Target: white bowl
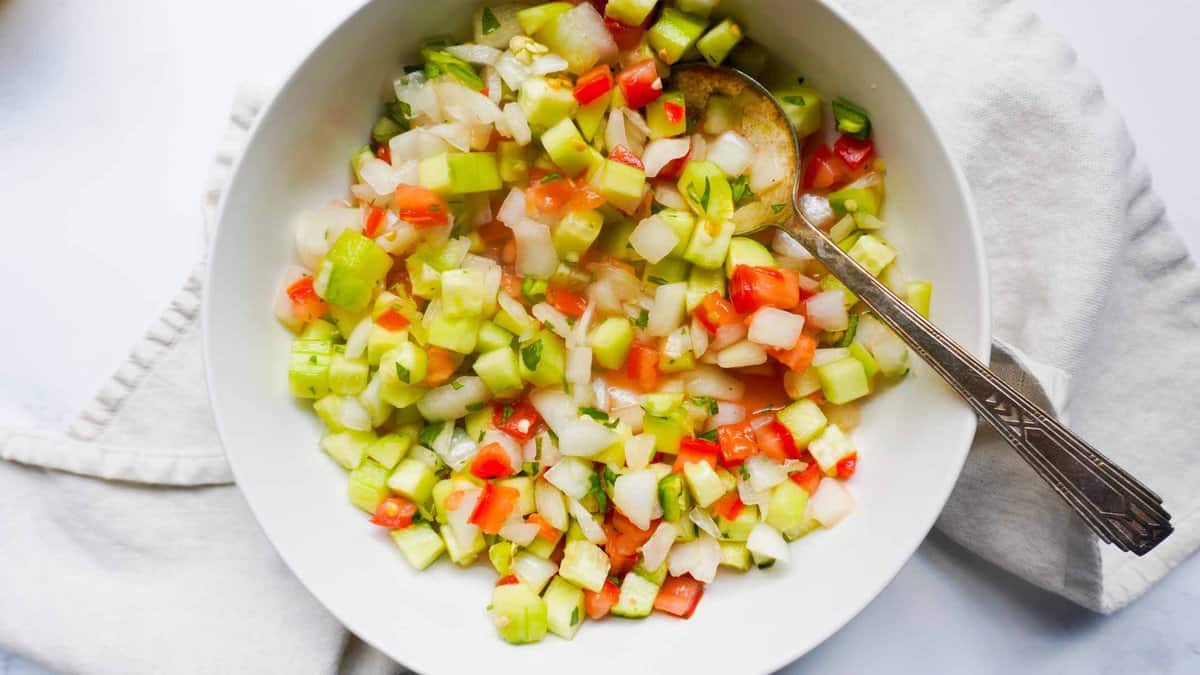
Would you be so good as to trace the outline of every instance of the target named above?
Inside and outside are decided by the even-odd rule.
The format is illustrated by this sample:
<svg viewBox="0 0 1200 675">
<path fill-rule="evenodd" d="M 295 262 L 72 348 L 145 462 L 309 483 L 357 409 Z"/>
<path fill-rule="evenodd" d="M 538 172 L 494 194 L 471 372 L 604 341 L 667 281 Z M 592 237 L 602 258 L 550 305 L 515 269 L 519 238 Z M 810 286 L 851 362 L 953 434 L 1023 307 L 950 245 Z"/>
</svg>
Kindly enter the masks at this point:
<svg viewBox="0 0 1200 675">
<path fill-rule="evenodd" d="M 451 31 L 465 36 L 475 0 L 374 0 L 337 27 L 301 64 L 261 116 L 226 194 L 210 266 L 204 328 L 208 378 L 216 421 L 239 484 L 269 539 L 307 588 L 354 633 L 398 661 L 420 672 L 524 672 L 619 673 L 704 672 L 767 672 L 801 656 L 851 619 L 892 579 L 930 529 L 957 478 L 975 430 L 975 417 L 927 367 L 869 403 L 856 436 L 862 460 L 859 473 L 850 483 L 860 508 L 836 529 L 815 533 L 793 544 L 791 567 L 722 575 L 707 590 L 696 614 L 686 622 L 657 614 L 641 622 L 613 619 L 585 626 L 571 642 L 551 636 L 536 646 L 512 647 L 497 638 L 486 611 L 495 574 L 483 565 L 466 571 L 443 562 L 420 574 L 408 567 L 388 537 L 346 501 L 344 472 L 318 450 L 319 424 L 309 407 L 289 398 L 285 373 L 290 335 L 275 322 L 269 307 L 281 271 L 292 255 L 290 223 L 295 214 L 346 193 L 349 151 L 362 144 L 378 110 L 380 95 L 398 64 L 411 61 L 422 38 Z M 988 297 L 982 247 L 966 184 L 916 98 L 893 68 L 839 11 L 818 0 L 754 0 L 740 13 L 750 34 L 828 93 L 856 100 L 873 113 L 879 147 L 889 166 L 887 219 L 906 271 L 935 282 L 934 319 L 952 336 L 982 358 L 989 343 Z"/>
</svg>

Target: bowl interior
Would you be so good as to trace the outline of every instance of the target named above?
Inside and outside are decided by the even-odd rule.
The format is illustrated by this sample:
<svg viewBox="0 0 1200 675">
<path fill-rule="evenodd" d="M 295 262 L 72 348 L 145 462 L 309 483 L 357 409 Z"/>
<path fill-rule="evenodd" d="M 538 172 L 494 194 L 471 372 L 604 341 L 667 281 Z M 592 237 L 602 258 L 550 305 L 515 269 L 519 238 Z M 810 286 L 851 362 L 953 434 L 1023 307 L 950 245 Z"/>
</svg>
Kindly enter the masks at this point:
<svg viewBox="0 0 1200 675">
<path fill-rule="evenodd" d="M 289 335 L 271 317 L 270 301 L 281 270 L 292 256 L 290 224 L 297 213 L 347 193 L 347 158 L 363 139 L 378 111 L 380 93 L 401 64 L 412 61 L 423 38 L 449 32 L 465 35 L 476 0 L 440 0 L 435 9 L 420 0 L 374 0 L 344 22 L 306 59 L 264 112 L 227 193 L 211 263 L 204 321 L 208 377 L 216 419 L 239 483 L 264 530 L 290 566 L 316 597 L 360 637 L 417 671 L 561 669 L 576 673 L 611 672 L 611 659 L 622 659 L 622 671 L 651 672 L 678 670 L 761 672 L 779 667 L 813 647 L 856 614 L 894 576 L 930 528 L 958 474 L 974 431 L 974 417 L 928 369 L 918 366 L 910 378 L 868 403 L 856 437 L 863 461 L 851 485 L 860 509 L 837 529 L 813 534 L 792 545 L 793 565 L 742 575 L 724 573 L 706 592 L 698 613 L 686 623 L 656 615 L 640 623 L 615 619 L 585 628 L 570 643 L 551 637 L 534 648 L 513 648 L 497 639 L 486 611 L 494 574 L 483 566 L 464 571 L 443 562 L 422 573 L 412 572 L 386 536 L 346 501 L 344 472 L 318 450 L 319 424 L 308 408 L 288 397 L 285 374 Z M 739 8 L 749 34 L 827 93 L 855 99 L 873 113 L 878 145 L 888 164 L 888 233 L 910 275 L 935 282 L 934 317 L 941 326 L 976 354 L 986 354 L 988 313 L 982 254 L 965 185 L 917 101 L 888 64 L 838 13 L 817 0 L 756 0 Z M 701 645 L 725 645 L 712 652 Z"/>
</svg>

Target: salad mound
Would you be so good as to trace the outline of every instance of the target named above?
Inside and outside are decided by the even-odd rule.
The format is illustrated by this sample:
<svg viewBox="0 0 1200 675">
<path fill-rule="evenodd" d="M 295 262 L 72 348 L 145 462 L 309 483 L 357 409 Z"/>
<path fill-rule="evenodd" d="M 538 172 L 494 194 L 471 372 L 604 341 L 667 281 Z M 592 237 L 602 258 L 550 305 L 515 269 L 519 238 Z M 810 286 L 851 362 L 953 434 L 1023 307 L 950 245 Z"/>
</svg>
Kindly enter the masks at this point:
<svg viewBox="0 0 1200 675">
<path fill-rule="evenodd" d="M 392 538 L 407 563 L 422 570 L 444 556 L 464 567 L 484 556 L 499 578 L 488 607 L 500 636 L 511 643 L 538 642 L 549 632 L 570 640 L 585 621 L 663 613 L 688 619 L 720 568 L 737 572 L 789 562 L 789 542 L 842 521 L 855 507 L 849 488 L 860 458 L 852 436 L 862 400 L 909 371 L 907 347 L 792 238 L 759 226 L 793 217 L 791 143 L 772 136 L 767 110 L 756 109 L 735 85 L 666 87 L 673 63 L 693 59 L 732 64 L 756 76 L 769 71 L 767 54 L 710 0 L 596 0 L 479 8 L 471 43 L 429 42 L 398 78 L 366 145 L 353 153 L 351 195 L 301 215 L 296 230 L 297 263 L 284 274 L 274 313 L 294 334 L 287 377 L 292 395 L 310 401 L 326 429 L 319 446 L 348 473 L 348 499 Z M 774 90 L 805 149 L 799 208 L 853 258 L 928 313 L 930 284 L 903 280 L 883 231 L 884 165 L 876 155 L 869 113 L 840 97 L 830 103 L 801 79 L 776 77 Z"/>
</svg>

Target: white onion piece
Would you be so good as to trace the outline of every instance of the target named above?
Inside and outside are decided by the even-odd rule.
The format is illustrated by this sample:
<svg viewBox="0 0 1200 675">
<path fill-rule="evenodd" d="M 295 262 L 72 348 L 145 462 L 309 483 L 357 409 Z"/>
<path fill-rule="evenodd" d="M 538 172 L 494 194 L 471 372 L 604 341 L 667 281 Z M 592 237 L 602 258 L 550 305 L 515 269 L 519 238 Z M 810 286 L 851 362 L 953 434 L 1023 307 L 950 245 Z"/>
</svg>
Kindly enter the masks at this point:
<svg viewBox="0 0 1200 675">
<path fill-rule="evenodd" d="M 520 546 L 528 546 L 538 535 L 540 531 L 540 526 L 536 523 L 528 523 L 520 519 L 515 510 L 509 518 L 500 529 L 499 536 Z"/>
<path fill-rule="evenodd" d="M 549 324 L 552 331 L 559 336 L 565 339 L 571 332 L 571 326 L 567 321 L 567 317 L 561 312 L 545 302 L 534 305 L 531 309 L 532 315 L 540 322 L 544 324 Z"/>
<path fill-rule="evenodd" d="M 567 509 L 567 498 L 556 487 L 541 478 L 535 482 L 534 491 L 536 510 L 548 524 L 561 532 L 566 531 L 569 525 Z"/>
<path fill-rule="evenodd" d="M 457 508 L 447 511 L 447 521 L 453 535 L 464 550 L 469 550 L 480 532 L 477 526 L 468 522 L 478 504 L 481 489 L 466 489 L 463 494 Z"/>
<path fill-rule="evenodd" d="M 805 303 L 805 313 L 809 322 L 818 329 L 831 332 L 843 331 L 848 328 L 848 315 L 845 305 L 843 292 L 839 289 L 833 289 L 810 297 Z"/>
<path fill-rule="evenodd" d="M 497 213 L 497 219 L 511 228 L 521 222 L 526 216 L 526 195 L 520 188 L 513 188 L 508 194 L 502 204 Z"/>
<path fill-rule="evenodd" d="M 688 206 L 682 195 L 674 184 L 667 181 L 657 181 L 654 187 L 654 197 L 656 202 L 666 207 L 681 210 L 686 210 Z"/>
<path fill-rule="evenodd" d="M 540 457 L 539 460 L 542 468 L 548 468 L 554 466 L 563 457 L 559 451 L 557 443 L 551 435 L 547 432 L 543 431 L 536 437 L 541 439 Z"/>
<path fill-rule="evenodd" d="M 788 158 L 783 157 L 778 153 L 765 149 L 757 153 L 750 170 L 750 189 L 757 194 L 761 194 L 784 179 L 787 175 L 788 169 Z"/>
<path fill-rule="evenodd" d="M 348 429 L 359 431 L 368 431 L 372 428 L 370 415 L 361 402 L 356 397 L 348 396 L 342 399 L 340 404 L 337 417 L 340 424 Z"/>
<path fill-rule="evenodd" d="M 703 535 L 694 541 L 677 544 L 671 549 L 668 558 L 668 570 L 672 576 L 681 576 L 688 573 L 695 579 L 704 583 L 710 583 L 715 577 L 720 560 L 720 545 L 716 538 L 707 535 Z"/>
<path fill-rule="evenodd" d="M 358 399 L 370 413 L 373 427 L 377 427 L 383 424 L 391 414 L 392 406 L 382 400 L 380 393 L 382 382 L 381 374 L 377 372 L 368 382 L 363 391 L 359 393 Z"/>
<path fill-rule="evenodd" d="M 418 124 L 431 122 L 436 123 L 442 120 L 441 104 L 433 87 L 422 72 L 415 72 L 395 81 L 394 88 L 397 100 L 408 104 L 411 114 L 410 120 Z"/>
<path fill-rule="evenodd" d="M 689 514 L 689 519 L 699 528 L 704 532 L 714 537 L 720 537 L 719 529 L 712 517 L 708 512 L 696 506 Z"/>
<path fill-rule="evenodd" d="M 455 431 L 457 427 L 454 425 L 445 424 L 429 445 L 430 448 L 443 457 L 449 452 L 454 440 Z"/>
<path fill-rule="evenodd" d="M 658 337 L 664 337 L 681 325 L 686 315 L 686 302 L 687 282 L 660 285 L 656 290 L 654 304 L 650 311 L 646 331 L 650 335 Z"/>
<path fill-rule="evenodd" d="M 471 148 L 471 130 L 469 126 L 462 122 L 450 122 L 434 126 L 428 128 L 429 132 L 442 139 L 452 147 L 461 151 L 469 151 Z"/>
<path fill-rule="evenodd" d="M 467 87 L 455 81 L 447 80 L 437 82 L 434 86 L 443 111 L 443 116 L 452 121 L 472 125 L 491 125 L 501 118 L 501 109 L 489 98 L 480 92 Z"/>
<path fill-rule="evenodd" d="M 644 427 L 644 418 L 645 416 L 644 409 L 639 405 L 618 408 L 610 412 L 611 417 L 626 425 L 634 433 L 641 433 Z"/>
<path fill-rule="evenodd" d="M 568 350 L 566 362 L 565 374 L 566 380 L 580 388 L 588 386 L 591 379 L 593 354 L 590 347 L 576 347 Z"/>
<path fill-rule="evenodd" d="M 456 420 L 466 416 L 470 407 L 488 401 L 492 395 L 481 378 L 470 376 L 456 378 L 457 390 L 451 383 L 430 390 L 417 404 L 418 410 L 426 420 Z"/>
<path fill-rule="evenodd" d="M 688 327 L 680 327 L 669 334 L 663 341 L 661 349 L 662 354 L 670 359 L 676 359 L 691 351 L 692 345 Z"/>
<path fill-rule="evenodd" d="M 675 229 L 662 218 L 656 215 L 651 215 L 636 226 L 629 238 L 629 242 L 637 253 L 651 263 L 658 263 L 670 253 L 678 244 L 680 240 L 679 236 Z"/>
<path fill-rule="evenodd" d="M 392 163 L 396 165 L 411 161 L 419 161 L 449 151 L 449 145 L 440 137 L 430 132 L 428 128 L 416 128 L 397 135 L 389 140 L 389 147 Z"/>
<path fill-rule="evenodd" d="M 710 343 L 710 350 L 716 351 L 720 351 L 731 345 L 741 341 L 746 337 L 748 330 L 743 322 L 740 321 L 723 325 L 717 331 Z"/>
<path fill-rule="evenodd" d="M 347 229 L 361 230 L 363 223 L 362 209 L 330 204 L 317 209 L 303 212 L 298 217 L 294 229 L 297 254 L 301 265 L 312 271 L 316 271 L 332 243 Z"/>
<path fill-rule="evenodd" d="M 506 85 L 513 91 L 518 91 L 523 83 L 531 77 L 530 69 L 510 52 L 505 52 L 498 59 L 495 65 L 496 70 Z"/>
<path fill-rule="evenodd" d="M 770 307 L 762 307 L 752 317 L 748 332 L 748 339 L 757 344 L 778 349 L 790 349 L 795 346 L 803 331 L 805 320 L 803 316 Z"/>
<path fill-rule="evenodd" d="M 534 59 L 529 68 L 530 72 L 537 76 L 542 76 L 567 70 L 569 66 L 566 60 L 555 54 L 551 53 Z"/>
<path fill-rule="evenodd" d="M 553 30 L 560 36 L 569 36 L 570 40 L 559 48 L 560 53 L 570 64 L 571 73 L 578 74 L 586 72 L 598 63 L 612 63 L 618 58 L 618 47 L 607 27 L 601 14 L 589 3 L 581 3 L 558 17 L 553 24 Z"/>
<path fill-rule="evenodd" d="M 653 141 L 646 146 L 642 159 L 647 177 L 656 177 L 663 168 L 672 161 L 686 156 L 691 149 L 691 142 L 689 138 L 668 138 Z"/>
<path fill-rule="evenodd" d="M 524 217 L 516 226 L 509 225 L 513 230 L 516 243 L 516 270 L 520 275 L 548 278 L 556 271 L 559 261 L 554 247 L 550 230 L 546 224 Z"/>
<path fill-rule="evenodd" d="M 643 116 L 635 110 L 626 107 L 621 109 L 623 113 L 636 130 L 637 129 L 643 136 L 650 136 L 652 131 Z"/>
<path fill-rule="evenodd" d="M 589 302 L 584 310 L 583 314 L 576 320 L 571 334 L 568 339 L 568 346 L 584 346 L 588 344 L 588 333 L 592 321 L 595 315 L 595 305 Z"/>
<path fill-rule="evenodd" d="M 614 504 L 637 528 L 648 531 L 653 517 L 654 507 L 658 500 L 657 491 L 657 475 L 652 471 L 644 469 L 619 476 L 614 483 L 612 498 Z"/>
<path fill-rule="evenodd" d="M 605 133 L 605 146 L 611 150 L 619 146 L 629 147 L 630 143 L 626 126 L 626 118 L 618 108 L 610 112 Z"/>
<path fill-rule="evenodd" d="M 601 545 L 607 542 L 607 537 L 602 527 L 598 524 L 589 512 L 575 499 L 568 499 L 568 509 L 570 513 L 580 525 L 580 528 L 586 539 L 593 544 L 597 545 Z"/>
<path fill-rule="evenodd" d="M 617 387 L 610 387 L 608 393 L 610 404 L 610 409 L 617 409 L 629 406 L 640 406 L 643 401 L 643 397 L 638 393 L 625 389 Z"/>
<path fill-rule="evenodd" d="M 816 491 L 809 500 L 808 507 L 810 515 L 828 529 L 839 523 L 854 510 L 855 502 L 851 493 L 844 487 L 840 481 L 828 478 L 823 478 Z"/>
<path fill-rule="evenodd" d="M 559 390 L 553 389 L 540 389 L 531 393 L 530 398 L 531 403 L 546 422 L 549 427 L 557 433 L 559 429 L 564 427 L 578 418 L 578 409 L 566 394 Z"/>
<path fill-rule="evenodd" d="M 273 312 L 277 319 L 295 333 L 303 327 L 304 321 L 293 314 L 292 302 L 286 291 L 292 284 L 309 275 L 307 270 L 295 265 L 289 265 L 284 271 L 273 302 Z"/>
<path fill-rule="evenodd" d="M 760 517 L 765 518 L 767 515 L 765 507 L 769 504 L 770 496 L 770 492 L 755 492 L 747 481 L 738 478 L 738 495 L 740 500 L 747 505 L 754 505 L 760 507 Z"/>
<path fill-rule="evenodd" d="M 772 241 L 772 250 L 781 256 L 802 260 L 811 260 L 813 257 L 806 248 L 789 235 L 782 230 L 776 230 L 775 235 Z"/>
<path fill-rule="evenodd" d="M 720 351 L 717 356 L 717 364 L 723 368 L 739 368 L 764 364 L 768 359 L 768 355 L 762 347 L 747 340 L 735 344 Z"/>
<path fill-rule="evenodd" d="M 689 161 L 705 161 L 707 157 L 708 143 L 705 137 L 699 133 L 694 133 L 691 137 L 692 147 Z"/>
<path fill-rule="evenodd" d="M 764 455 L 755 455 L 745 460 L 743 466 L 748 476 L 748 480 L 753 490 L 760 492 L 768 490 L 781 483 L 787 479 L 787 474 L 781 463 Z"/>
<path fill-rule="evenodd" d="M 502 100 L 503 94 L 503 83 L 499 73 L 494 66 L 489 66 L 484 68 L 484 77 L 488 98 L 495 104 L 499 106 Z"/>
<path fill-rule="evenodd" d="M 581 499 L 586 496 L 590 488 L 591 480 L 594 474 L 590 462 L 570 457 L 566 457 L 557 463 L 544 474 L 544 479 L 572 499 Z"/>
<path fill-rule="evenodd" d="M 761 522 L 754 526 L 750 533 L 746 542 L 746 546 L 749 551 L 757 555 L 772 559 L 778 562 L 786 563 L 790 562 L 790 553 L 786 542 L 778 530 L 765 523 Z"/>
<path fill-rule="evenodd" d="M 364 354 L 367 346 L 367 342 L 373 326 L 373 323 L 369 315 L 359 321 L 351 332 L 345 345 L 344 356 L 348 359 L 358 359 Z"/>
<path fill-rule="evenodd" d="M 643 557 L 642 564 L 645 569 L 656 570 L 665 562 L 679 532 L 678 527 L 670 522 L 662 521 L 658 526 L 655 531 L 646 541 L 641 548 Z"/>
<path fill-rule="evenodd" d="M 591 417 L 580 417 L 555 432 L 559 436 L 560 452 L 565 455 L 579 457 L 590 457 L 610 447 L 620 440 L 620 435 L 615 431 L 606 427 Z"/>
<path fill-rule="evenodd" d="M 398 180 L 391 164 L 376 158 L 368 158 L 361 163 L 359 170 L 359 174 L 365 183 L 378 195 L 386 195 L 394 192 L 398 184 Z"/>
<path fill-rule="evenodd" d="M 702 324 L 697 318 L 693 317 L 690 328 L 690 334 L 692 345 L 692 353 L 698 358 L 704 355 L 708 348 L 710 343 L 709 334 Z"/>
<path fill-rule="evenodd" d="M 656 438 L 652 435 L 640 434 L 627 440 L 625 444 L 625 454 L 627 467 L 635 471 L 639 471 L 647 467 L 654 455 Z"/>
<path fill-rule="evenodd" d="M 720 136 L 708 147 L 707 160 L 716 164 L 730 177 L 737 177 L 745 173 L 755 159 L 756 153 L 754 146 L 744 137 L 733 131 L 727 131 Z"/>
<path fill-rule="evenodd" d="M 739 401 L 745 396 L 745 384 L 740 380 L 712 366 L 702 366 L 696 368 L 686 375 L 685 383 L 686 391 L 691 396 L 708 396 L 719 400 L 730 401 Z"/>
<path fill-rule="evenodd" d="M 467 43 L 445 47 L 445 51 L 455 57 L 473 64 L 490 66 L 495 64 L 502 54 L 501 50 L 490 46 Z"/>
<path fill-rule="evenodd" d="M 538 592 L 545 586 L 558 570 L 558 564 L 527 552 L 520 552 L 512 559 L 511 568 L 514 574 L 523 582 Z"/>
<path fill-rule="evenodd" d="M 532 132 L 530 128 L 526 114 L 522 108 L 516 102 L 510 102 L 505 105 L 503 109 L 504 119 L 510 137 L 520 145 L 525 146 L 529 144 L 532 140 Z"/>
<path fill-rule="evenodd" d="M 593 394 L 593 398 L 596 407 L 602 410 L 607 410 L 609 406 L 608 395 L 608 387 L 603 378 L 596 377 L 591 383 L 591 387 Z M 591 359 L 589 350 L 589 369 Z"/>
<path fill-rule="evenodd" d="M 397 218 L 394 223 L 389 224 L 388 229 L 374 240 L 388 253 L 394 255 L 402 255 L 410 251 L 419 240 L 420 234 L 413 225 Z M 389 209 L 387 218 L 392 219 L 393 215 Z"/>
<path fill-rule="evenodd" d="M 452 470 L 459 471 L 465 468 L 474 458 L 478 452 L 479 446 L 463 429 L 449 424 L 445 427 L 452 430 L 449 441 L 443 450 L 438 451 L 439 455 Z"/>
<path fill-rule="evenodd" d="M 798 202 L 800 210 L 807 220 L 817 227 L 824 228 L 833 223 L 835 214 L 827 198 L 821 195 L 809 194 L 803 194 Z"/>
<path fill-rule="evenodd" d="M 718 401 L 718 412 L 708 419 L 708 428 L 715 428 L 722 426 L 741 423 L 746 417 L 746 410 L 744 406 L 738 404 L 725 401 Z"/>
<path fill-rule="evenodd" d="M 532 319 L 521 303 L 506 292 L 502 290 L 497 294 L 497 305 L 502 309 L 519 324 L 525 325 L 529 325 L 528 333 L 517 337 L 524 339 L 530 336 L 537 327 L 536 323 Z"/>
</svg>

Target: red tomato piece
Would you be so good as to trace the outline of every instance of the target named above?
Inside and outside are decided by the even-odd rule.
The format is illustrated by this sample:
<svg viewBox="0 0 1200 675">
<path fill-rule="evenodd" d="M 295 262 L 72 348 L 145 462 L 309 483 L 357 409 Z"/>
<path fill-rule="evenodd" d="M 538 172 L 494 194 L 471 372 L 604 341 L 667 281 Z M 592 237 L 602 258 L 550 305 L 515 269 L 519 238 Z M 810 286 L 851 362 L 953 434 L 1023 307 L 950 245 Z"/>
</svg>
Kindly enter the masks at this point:
<svg viewBox="0 0 1200 675">
<path fill-rule="evenodd" d="M 521 290 L 523 278 L 519 276 L 505 271 L 502 275 L 501 287 L 509 296 L 520 301 L 524 301 Z"/>
<path fill-rule="evenodd" d="M 314 287 L 314 279 L 310 276 L 306 276 L 291 284 L 285 291 L 291 302 L 292 315 L 297 319 L 306 322 L 313 321 L 326 313 L 328 306 L 317 294 Z"/>
<path fill-rule="evenodd" d="M 631 347 L 626 364 L 626 373 L 630 380 L 636 381 L 643 392 L 651 392 L 657 390 L 658 376 L 658 367 L 660 356 L 659 352 L 652 347 L 636 342 Z"/>
<path fill-rule="evenodd" d="M 390 145 L 386 144 L 379 144 L 375 151 L 375 156 L 379 159 L 390 164 L 391 160 Z"/>
<path fill-rule="evenodd" d="M 799 454 L 794 438 L 789 430 L 775 418 L 768 423 L 755 428 L 755 436 L 758 447 L 761 453 L 779 461 L 798 458 Z"/>
<path fill-rule="evenodd" d="M 537 524 L 539 528 L 538 536 L 543 539 L 550 542 L 556 542 L 561 535 L 561 532 L 549 524 L 540 514 L 535 512 L 526 518 L 526 523 Z"/>
<path fill-rule="evenodd" d="M 455 490 L 446 496 L 443 503 L 445 510 L 450 511 L 457 510 L 465 497 L 465 490 Z"/>
<path fill-rule="evenodd" d="M 429 385 L 436 386 L 445 383 L 452 376 L 458 365 L 460 358 L 455 353 L 445 349 L 431 345 L 426 349 L 427 359 L 427 373 L 424 383 Z"/>
<path fill-rule="evenodd" d="M 816 339 L 807 334 L 801 334 L 795 345 L 789 350 L 771 349 L 767 350 L 770 355 L 794 372 L 801 373 L 808 369 L 812 362 L 818 343 Z"/>
<path fill-rule="evenodd" d="M 874 146 L 872 140 L 861 140 L 842 134 L 833 145 L 833 152 L 852 170 L 858 170 L 874 155 Z"/>
<path fill-rule="evenodd" d="M 692 313 L 709 332 L 715 334 L 720 327 L 738 322 L 741 318 L 735 309 L 733 304 L 727 300 L 718 293 L 714 291 L 704 297 Z"/>
<path fill-rule="evenodd" d="M 663 83 L 658 73 L 655 59 L 649 58 L 625 68 L 619 75 L 617 79 L 626 100 L 628 107 L 632 109 L 639 109 L 657 100 L 663 94 Z"/>
<path fill-rule="evenodd" d="M 389 497 L 379 503 L 370 522 L 376 525 L 390 529 L 402 529 L 410 526 L 417 511 L 416 505 L 401 497 Z"/>
<path fill-rule="evenodd" d="M 587 307 L 587 300 L 582 296 L 566 289 L 558 287 L 550 287 L 545 295 L 547 303 L 565 315 L 576 318 L 582 317 Z"/>
<path fill-rule="evenodd" d="M 492 222 L 480 227 L 477 231 L 483 240 L 489 242 L 501 241 L 511 237 L 512 233 L 511 229 L 498 220 L 493 220 Z"/>
<path fill-rule="evenodd" d="M 449 210 L 446 201 L 434 191 L 424 187 L 409 185 L 399 185 L 396 190 L 394 201 L 399 217 L 419 229 L 429 227 L 434 227 L 449 224 Z"/>
<path fill-rule="evenodd" d="M 685 112 L 685 107 L 679 103 L 671 102 L 666 102 L 664 105 L 664 114 L 668 122 L 672 124 L 678 124 L 684 120 Z"/>
<path fill-rule="evenodd" d="M 385 221 L 385 212 L 383 208 L 376 206 L 371 206 L 366 213 L 364 224 L 364 235 L 369 238 L 375 238 L 381 231 Z"/>
<path fill-rule="evenodd" d="M 407 328 L 410 324 L 409 320 L 394 310 L 388 309 L 375 319 L 375 324 L 391 332 L 399 331 Z"/>
<path fill-rule="evenodd" d="M 685 619 L 690 618 L 703 595 L 704 585 L 689 576 L 681 577 L 668 577 L 660 589 L 654 603 L 655 609 Z"/>
<path fill-rule="evenodd" d="M 600 65 L 580 76 L 575 85 L 574 96 L 579 105 L 587 105 L 611 91 L 614 85 L 614 79 L 609 65 Z"/>
<path fill-rule="evenodd" d="M 597 209 L 604 204 L 606 200 L 588 183 L 585 177 L 581 177 L 577 180 L 573 180 L 572 183 L 574 190 L 567 204 L 568 210 L 577 211 L 584 211 Z"/>
<path fill-rule="evenodd" d="M 640 27 L 629 26 L 615 19 L 605 17 L 605 24 L 620 50 L 630 50 L 636 48 L 639 44 L 644 33 L 644 29 Z"/>
<path fill-rule="evenodd" d="M 711 504 L 710 509 L 712 513 L 731 521 L 737 518 L 743 510 L 745 506 L 736 491 L 732 491 L 727 493 Z"/>
<path fill-rule="evenodd" d="M 740 264 L 734 270 L 730 283 L 730 296 L 735 311 L 749 315 L 765 305 L 782 309 L 792 309 L 798 306 L 800 301 L 798 284 L 790 271 L 769 267 L 754 267 Z"/>
<path fill-rule="evenodd" d="M 471 474 L 482 479 L 504 478 L 513 475 L 515 471 L 507 451 L 499 443 L 493 442 L 485 445 L 480 448 L 469 466 Z"/>
<path fill-rule="evenodd" d="M 645 170 L 642 160 L 635 154 L 623 145 L 618 145 L 610 151 L 608 158 L 612 160 L 643 171 Z"/>
<path fill-rule="evenodd" d="M 794 473 L 789 476 L 791 480 L 799 485 L 810 495 L 814 494 L 823 476 L 821 469 L 817 463 L 814 461 L 809 463 L 805 470 L 798 473 Z"/>
<path fill-rule="evenodd" d="M 849 455 L 841 459 L 836 465 L 836 475 L 839 479 L 846 480 L 852 477 L 856 472 L 858 457 L 857 452 L 854 452 Z"/>
<path fill-rule="evenodd" d="M 755 454 L 759 451 L 753 428 L 748 421 L 736 424 L 718 426 L 718 440 L 720 445 L 722 460 L 727 467 L 739 464 Z"/>
<path fill-rule="evenodd" d="M 593 620 L 601 619 L 608 614 L 610 610 L 619 600 L 620 590 L 618 586 L 610 581 L 606 580 L 601 591 L 597 593 L 584 588 L 584 607 L 589 618 Z"/>
<path fill-rule="evenodd" d="M 538 178 L 531 177 L 530 184 L 526 192 L 526 201 L 527 209 L 547 215 L 558 215 L 567 206 L 574 194 L 574 188 L 571 181 L 553 174 L 548 174 Z"/>
<path fill-rule="evenodd" d="M 520 492 L 515 488 L 487 483 L 484 487 L 477 506 L 469 518 L 469 522 L 478 526 L 485 534 L 498 534 L 519 500 Z"/>
<path fill-rule="evenodd" d="M 689 437 L 681 440 L 680 445 L 673 468 L 674 472 L 682 472 L 685 465 L 690 463 L 707 462 L 715 469 L 719 466 L 717 461 L 720 451 L 719 443 L 702 439 Z"/>
<path fill-rule="evenodd" d="M 690 148 L 688 152 L 685 156 L 669 161 L 658 173 L 657 178 L 665 180 L 675 180 L 679 178 L 685 165 L 690 159 L 692 151 Z"/>
<path fill-rule="evenodd" d="M 496 587 L 521 583 L 518 578 L 515 574 L 509 574 L 499 578 L 496 583 Z"/>
<path fill-rule="evenodd" d="M 494 407 L 493 425 L 515 439 L 523 442 L 529 440 L 534 434 L 541 419 L 536 409 L 526 399 L 513 404 L 508 404 Z"/>
<path fill-rule="evenodd" d="M 811 155 L 805 168 L 802 185 L 804 190 L 824 190 L 829 189 L 846 179 L 851 171 L 842 160 L 834 155 L 826 145 L 820 145 Z"/>
</svg>

